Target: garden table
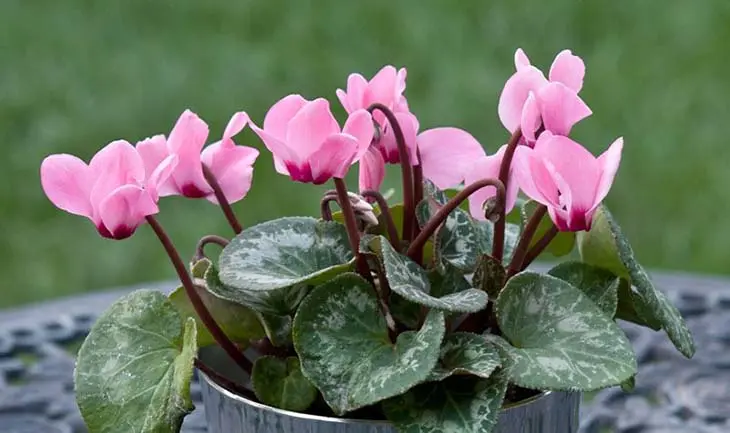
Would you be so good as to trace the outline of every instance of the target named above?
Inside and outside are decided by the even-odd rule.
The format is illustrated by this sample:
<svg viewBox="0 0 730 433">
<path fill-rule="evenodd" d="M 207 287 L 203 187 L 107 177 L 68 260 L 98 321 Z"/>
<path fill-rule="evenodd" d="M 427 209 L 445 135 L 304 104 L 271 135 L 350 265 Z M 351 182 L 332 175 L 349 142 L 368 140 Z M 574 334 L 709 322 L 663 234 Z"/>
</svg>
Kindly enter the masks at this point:
<svg viewBox="0 0 730 433">
<path fill-rule="evenodd" d="M 698 350 L 693 360 L 686 360 L 674 350 L 664 334 L 623 323 L 638 354 L 639 370 L 634 391 L 627 394 L 616 388 L 608 389 L 586 397 L 582 408 L 581 433 L 621 432 L 626 433 L 730 433 L 730 279 L 674 273 L 654 273 L 653 278 L 658 287 L 670 296 L 686 318 L 695 338 Z M 74 353 L 97 316 L 117 298 L 139 286 L 106 291 L 7 310 L 0 310 L 0 433 L 80 433 L 86 431 L 74 401 L 73 384 Z M 185 433 L 205 433 L 206 425 L 197 379 L 193 384 L 192 395 L 197 407 L 182 426 Z M 173 282 L 143 286 L 166 291 L 176 286 Z"/>
</svg>

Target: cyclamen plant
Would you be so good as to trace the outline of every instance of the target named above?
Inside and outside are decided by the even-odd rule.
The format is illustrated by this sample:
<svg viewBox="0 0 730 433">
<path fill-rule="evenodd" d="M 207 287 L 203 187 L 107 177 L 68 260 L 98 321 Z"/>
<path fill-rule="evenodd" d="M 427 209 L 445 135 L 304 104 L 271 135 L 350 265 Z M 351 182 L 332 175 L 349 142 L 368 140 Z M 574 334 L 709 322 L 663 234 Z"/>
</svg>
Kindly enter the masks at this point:
<svg viewBox="0 0 730 433">
<path fill-rule="evenodd" d="M 206 147 L 209 126 L 195 114 L 185 110 L 168 136 L 158 135 L 133 145 L 123 140 L 111 142 L 86 163 L 70 155 L 51 155 L 41 163 L 42 188 L 56 207 L 90 219 L 104 238 L 125 239 L 147 221 L 170 258 L 183 286 L 168 295 L 141 289 L 120 299 L 99 318 L 79 351 L 75 379 L 78 405 L 91 432 L 176 432 L 192 407 L 189 388 L 194 366 L 231 391 L 277 408 L 342 417 L 386 417 L 401 431 L 490 432 L 503 405 L 548 390 L 590 391 L 617 385 L 631 387 L 638 367 L 632 347 L 616 321 L 620 319 L 665 332 L 680 352 L 691 358 L 695 346 L 680 313 L 652 283 L 613 217 L 602 203 L 617 173 L 623 144 L 620 137 L 598 158 L 568 136 L 573 125 L 592 113 L 580 96 L 585 70 L 583 61 L 566 49 L 555 58 L 547 77 L 518 49 L 515 58 L 516 72 L 507 80 L 499 100 L 498 116 L 512 137 L 490 156 L 470 133 L 453 127 L 422 131 L 404 96 L 406 71 L 387 65 L 369 81 L 357 73 L 349 76 L 346 89 L 335 92 L 349 116 L 341 129 L 325 99 L 307 100 L 297 94 L 285 97 L 270 108 L 260 128 L 243 111 L 233 116 L 219 141 Z M 249 125 L 274 157 L 276 171 L 297 182 L 335 185 L 321 201 L 321 219 L 288 216 L 243 229 L 229 204 L 243 199 L 250 188 L 258 150 L 236 144 L 232 138 Z M 156 218 L 158 198 L 171 195 L 206 199 L 220 206 L 236 235 L 231 240 L 218 236 L 203 236 L 188 268 Z M 240 384 L 197 358 L 199 347 L 219 345 L 252 380 Z M 392 206 L 381 192 L 385 164 L 400 164 L 403 202 Z M 543 274 L 526 269 L 544 251 L 563 257 L 577 247 L 580 259 L 563 262 Z M 353 164 L 359 165 L 359 193 L 349 191 L 343 179 Z M 210 243 L 224 247 L 217 260 L 205 252 Z M 334 201 L 342 211 L 329 210 Z"/>
</svg>

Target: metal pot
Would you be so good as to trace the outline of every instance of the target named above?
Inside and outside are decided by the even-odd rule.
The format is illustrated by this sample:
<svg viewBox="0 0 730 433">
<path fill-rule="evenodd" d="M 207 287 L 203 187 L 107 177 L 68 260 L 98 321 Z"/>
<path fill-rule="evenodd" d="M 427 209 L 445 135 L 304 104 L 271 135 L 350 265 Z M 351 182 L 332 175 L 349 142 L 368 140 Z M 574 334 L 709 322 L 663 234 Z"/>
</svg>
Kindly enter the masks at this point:
<svg viewBox="0 0 730 433">
<path fill-rule="evenodd" d="M 333 418 L 299 413 L 274 408 L 245 398 L 228 391 L 203 374 L 199 373 L 202 394 L 208 425 L 208 433 L 396 433 L 396 429 L 386 421 L 377 421 Z M 532 398 L 503 408 L 494 433 L 574 433 L 578 432 L 579 418 L 580 393 L 572 392 L 544 392 Z M 210 352 L 201 353 L 201 358 L 219 371 L 224 372 L 240 371 L 223 360 L 219 353 L 212 357 Z M 233 374 L 231 378 L 240 380 L 246 378 Z M 228 368 L 221 369 L 224 365 Z"/>
</svg>

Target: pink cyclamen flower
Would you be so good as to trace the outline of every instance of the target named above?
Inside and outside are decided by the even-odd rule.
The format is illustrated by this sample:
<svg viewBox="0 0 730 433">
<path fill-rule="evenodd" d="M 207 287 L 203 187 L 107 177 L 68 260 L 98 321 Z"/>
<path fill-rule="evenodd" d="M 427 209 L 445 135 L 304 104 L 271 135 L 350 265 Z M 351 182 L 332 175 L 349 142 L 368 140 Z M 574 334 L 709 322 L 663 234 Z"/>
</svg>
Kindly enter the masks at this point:
<svg viewBox="0 0 730 433">
<path fill-rule="evenodd" d="M 179 118 L 166 140 L 163 134 L 155 136 L 138 143 L 137 147 L 148 169 L 157 165 L 163 159 L 170 155 L 177 155 L 178 163 L 170 178 L 160 188 L 160 196 L 180 195 L 190 198 L 205 198 L 214 203 L 218 203 L 214 192 L 204 177 L 202 167 L 203 163 L 210 169 L 218 182 L 227 200 L 232 203 L 242 199 L 247 193 L 252 183 L 253 165 L 259 154 L 258 149 L 236 145 L 232 138 L 240 132 L 249 122 L 248 115 L 244 112 L 235 113 L 229 122 L 220 141 L 210 145 L 203 150 L 208 136 L 209 129 L 207 124 L 190 110 L 185 110 Z"/>
<path fill-rule="evenodd" d="M 538 139 L 533 150 L 523 147 L 515 156 L 515 176 L 522 191 L 530 198 L 548 207 L 549 214 L 558 229 L 562 231 L 578 231 L 590 229 L 594 212 L 609 192 L 620 163 L 623 142 L 622 138 L 615 140 L 608 150 L 597 158 L 581 145 L 566 137 L 545 132 Z"/>
<path fill-rule="evenodd" d="M 143 161 L 136 149 L 128 141 L 118 140 L 107 145 L 94 156 L 89 164 L 74 156 L 66 154 L 58 154 L 49 156 L 42 162 L 40 171 L 42 187 L 49 200 L 59 208 L 70 213 L 87 217 L 93 222 L 102 236 L 113 239 L 123 239 L 132 235 L 138 226 L 144 222 L 146 216 L 156 214 L 159 188 L 169 178 L 177 163 L 177 157 L 170 155 L 151 171 L 147 171 Z"/>
<path fill-rule="evenodd" d="M 533 145 L 536 139 L 536 134 L 541 128 L 554 134 L 568 136 L 573 125 L 593 113 L 578 94 L 582 87 L 585 70 L 584 64 L 580 57 L 574 55 L 567 49 L 557 55 L 550 69 L 548 80 L 541 71 L 532 65 L 523 50 L 518 49 L 515 55 L 515 64 L 517 71 L 508 79 L 500 96 L 498 114 L 504 126 L 512 133 L 521 126 L 523 135 L 523 143 Z"/>
<path fill-rule="evenodd" d="M 295 181 L 306 183 L 322 184 L 334 177 L 343 178 L 352 163 L 358 160 L 366 152 L 374 133 L 371 115 L 365 110 L 356 110 L 348 118 L 342 130 L 330 110 L 329 102 L 321 97 L 310 102 L 299 95 L 288 95 L 273 105 L 265 116 L 263 130 L 251 122 L 251 127 L 273 154 L 276 171 L 289 176 Z"/>
<path fill-rule="evenodd" d="M 440 189 L 448 189 L 458 185 L 464 181 L 473 164 L 486 156 L 482 146 L 471 134 L 461 129 L 452 127 L 440 127 L 424 131 L 417 136 L 417 143 L 421 158 L 421 162 L 424 178 L 430 180 Z"/>
<path fill-rule="evenodd" d="M 503 145 L 494 155 L 487 156 L 485 155 L 477 159 L 466 174 L 465 181 L 467 185 L 483 179 L 493 178 L 498 179 L 502 162 L 507 145 Z M 475 219 L 482 220 L 486 220 L 485 215 L 484 204 L 490 199 L 496 195 L 496 188 L 489 186 L 481 189 L 472 194 L 469 198 L 469 209 L 471 214 Z M 519 190 L 518 185 L 514 177 L 514 165 L 513 163 L 508 174 L 505 209 L 505 213 L 509 213 L 514 208 Z"/>
<path fill-rule="evenodd" d="M 346 91 L 337 88 L 336 93 L 344 109 L 350 114 L 361 109 L 366 109 L 375 103 L 380 103 L 392 111 L 402 129 L 411 165 L 418 165 L 418 157 L 415 151 L 416 141 L 416 134 L 419 128 L 418 120 L 409 110 L 407 101 L 403 93 L 406 87 L 406 68 L 397 69 L 390 64 L 382 68 L 369 82 L 361 74 L 353 73 L 348 77 Z M 395 164 L 400 163 L 400 156 L 394 131 L 384 114 L 378 110 L 373 110 L 373 118 L 380 128 L 381 135 L 360 162 L 360 189 L 378 189 L 382 181 L 386 163 Z"/>
</svg>

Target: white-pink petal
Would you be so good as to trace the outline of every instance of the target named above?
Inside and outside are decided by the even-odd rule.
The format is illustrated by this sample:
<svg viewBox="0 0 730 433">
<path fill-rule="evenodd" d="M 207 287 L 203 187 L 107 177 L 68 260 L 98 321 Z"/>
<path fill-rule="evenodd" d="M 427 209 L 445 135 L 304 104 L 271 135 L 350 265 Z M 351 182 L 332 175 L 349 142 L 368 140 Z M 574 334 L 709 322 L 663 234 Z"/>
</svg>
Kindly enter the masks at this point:
<svg viewBox="0 0 730 433">
<path fill-rule="evenodd" d="M 572 54 L 571 50 L 563 50 L 557 55 L 552 64 L 549 73 L 549 80 L 562 83 L 577 93 L 582 89 L 585 72 L 585 64 L 581 58 Z"/>
<path fill-rule="evenodd" d="M 596 194 L 593 205 L 590 210 L 591 214 L 597 208 L 607 195 L 611 187 L 614 180 L 620 164 L 623 145 L 623 138 L 621 137 L 614 141 L 606 151 L 602 155 L 598 157 L 598 163 L 600 167 L 601 173 L 597 187 Z"/>
<path fill-rule="evenodd" d="M 286 146 L 302 158 L 306 159 L 320 148 L 329 136 L 340 132 L 340 128 L 330 110 L 329 103 L 325 98 L 318 98 L 313 101 L 305 104 L 289 122 L 287 127 L 286 142 Z"/>
<path fill-rule="evenodd" d="M 46 157 L 41 164 L 40 173 L 42 187 L 49 200 L 60 209 L 73 214 L 93 218 L 93 208 L 90 202 L 90 196 L 92 184 L 91 172 L 85 162 L 74 156 L 66 154 L 59 154 Z"/>
<path fill-rule="evenodd" d="M 371 146 L 365 154 L 360 157 L 359 164 L 359 191 L 372 190 L 379 191 L 385 176 L 385 162 L 380 151 L 375 146 Z"/>
<path fill-rule="evenodd" d="M 374 133 L 374 127 L 371 114 L 366 109 L 359 109 L 349 115 L 342 130 L 343 133 L 351 136 L 357 141 L 358 145 L 356 155 L 354 160 L 357 161 L 369 148 L 373 139 Z"/>
<path fill-rule="evenodd" d="M 479 142 L 469 133 L 458 128 L 448 127 L 429 129 L 419 134 L 417 138 L 418 148 L 420 152 L 422 169 L 425 178 L 431 180 L 439 189 L 448 189 L 456 186 L 463 181 L 467 172 L 475 161 L 484 156 L 485 152 Z"/>
<path fill-rule="evenodd" d="M 313 183 L 318 184 L 324 183 L 332 177 L 344 178 L 358 150 L 358 143 L 352 136 L 340 133 L 329 136 L 325 139 L 319 149 L 310 156 L 309 161 L 312 173 Z"/>
<path fill-rule="evenodd" d="M 510 132 L 514 132 L 520 125 L 521 117 L 524 105 L 531 91 L 535 93 L 544 86 L 547 85 L 547 81 L 541 71 L 532 66 L 526 66 L 511 76 L 505 84 L 498 103 L 498 114 L 502 123 Z"/>
<path fill-rule="evenodd" d="M 537 96 L 540 105 L 540 109 L 543 124 L 546 130 L 555 134 L 567 136 L 574 125 L 581 120 L 591 115 L 592 111 L 576 93 L 561 83 L 557 82 L 553 82 L 539 89 Z"/>
<path fill-rule="evenodd" d="M 283 98 L 273 105 L 268 111 L 264 119 L 263 128 L 267 133 L 282 142 L 286 141 L 288 125 L 291 120 L 308 101 L 298 94 L 292 94 Z"/>
<path fill-rule="evenodd" d="M 144 222 L 145 216 L 156 214 L 158 210 L 157 204 L 143 188 L 133 185 L 123 185 L 113 191 L 100 203 L 99 214 L 101 222 L 114 239 L 123 239 L 132 235 L 138 226 Z"/>
</svg>

